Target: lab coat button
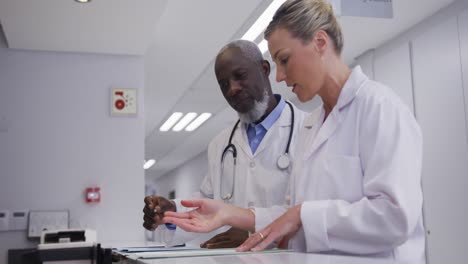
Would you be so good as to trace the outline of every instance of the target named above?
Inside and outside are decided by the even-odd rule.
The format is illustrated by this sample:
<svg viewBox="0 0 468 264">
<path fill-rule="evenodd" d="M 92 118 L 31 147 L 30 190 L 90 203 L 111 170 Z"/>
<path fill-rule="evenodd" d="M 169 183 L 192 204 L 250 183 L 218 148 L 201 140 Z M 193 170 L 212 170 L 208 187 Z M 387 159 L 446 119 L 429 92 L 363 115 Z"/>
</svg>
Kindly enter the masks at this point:
<svg viewBox="0 0 468 264">
<path fill-rule="evenodd" d="M 253 168 L 255 167 L 255 162 L 252 161 L 250 164 L 250 167 Z"/>
</svg>

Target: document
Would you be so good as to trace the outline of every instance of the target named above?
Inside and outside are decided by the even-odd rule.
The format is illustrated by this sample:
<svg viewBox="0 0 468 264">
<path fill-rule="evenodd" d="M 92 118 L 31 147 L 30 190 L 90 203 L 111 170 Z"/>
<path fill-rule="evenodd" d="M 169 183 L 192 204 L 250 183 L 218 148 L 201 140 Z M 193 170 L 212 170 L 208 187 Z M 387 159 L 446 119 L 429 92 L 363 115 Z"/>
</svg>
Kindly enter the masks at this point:
<svg viewBox="0 0 468 264">
<path fill-rule="evenodd" d="M 194 246 L 193 247 L 182 244 L 183 245 L 178 245 L 171 247 L 166 247 L 163 245 L 152 246 L 138 247 L 125 247 L 113 248 L 113 251 L 116 251 L 123 254 L 129 253 L 148 252 L 172 251 L 181 250 L 195 250 L 199 248 Z"/>
<path fill-rule="evenodd" d="M 181 247 L 177 248 L 167 248 L 160 250 L 156 250 L 144 252 L 136 252 L 128 254 L 123 254 L 128 258 L 136 260 L 137 259 L 144 259 L 165 258 L 182 257 L 205 256 L 231 255 L 237 255 L 261 253 L 269 253 L 290 252 L 291 250 L 276 249 L 266 250 L 258 252 L 250 252 L 252 251 L 244 252 L 236 252 L 235 248 L 224 249 L 220 249 L 190 248 Z"/>
</svg>

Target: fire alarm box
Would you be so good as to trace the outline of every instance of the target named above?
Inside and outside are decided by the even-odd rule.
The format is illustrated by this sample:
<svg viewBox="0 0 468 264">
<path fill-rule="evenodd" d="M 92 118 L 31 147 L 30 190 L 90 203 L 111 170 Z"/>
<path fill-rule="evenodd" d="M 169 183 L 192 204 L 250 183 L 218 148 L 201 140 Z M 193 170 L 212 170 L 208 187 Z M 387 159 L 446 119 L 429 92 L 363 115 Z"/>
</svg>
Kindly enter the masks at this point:
<svg viewBox="0 0 468 264">
<path fill-rule="evenodd" d="M 86 190 L 85 195 L 86 203 L 99 203 L 101 198 L 100 189 L 99 187 L 87 187 Z"/>
<path fill-rule="evenodd" d="M 116 116 L 121 115 L 137 115 L 137 89 L 131 88 L 113 88 L 111 91 L 111 114 Z"/>
</svg>

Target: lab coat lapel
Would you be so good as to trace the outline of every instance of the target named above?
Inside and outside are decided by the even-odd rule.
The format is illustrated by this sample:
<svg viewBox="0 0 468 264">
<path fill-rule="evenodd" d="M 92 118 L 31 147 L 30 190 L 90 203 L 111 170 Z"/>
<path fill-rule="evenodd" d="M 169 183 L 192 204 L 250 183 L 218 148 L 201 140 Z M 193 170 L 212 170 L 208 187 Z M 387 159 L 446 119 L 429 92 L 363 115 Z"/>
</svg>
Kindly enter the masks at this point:
<svg viewBox="0 0 468 264">
<path fill-rule="evenodd" d="M 307 151 L 307 155 L 306 156 L 308 157 L 314 153 L 322 144 L 327 141 L 329 137 L 333 134 L 336 129 L 341 121 L 341 116 L 340 116 L 338 111 L 332 111 L 329 115 L 327 119 L 319 129 L 317 136 L 313 139 L 311 148 Z M 320 113 L 320 118 L 316 121 L 318 122 L 322 122 L 324 113 Z M 320 123 L 319 123 L 314 124 L 320 126 Z"/>
<path fill-rule="evenodd" d="M 317 135 L 313 141 L 311 148 L 307 152 L 306 157 L 308 157 L 314 153 L 322 144 L 327 141 L 341 123 L 343 116 L 342 110 L 353 101 L 362 86 L 368 79 L 363 73 L 359 65 L 353 69 L 353 70 L 344 85 L 341 92 L 336 105 L 331 112 L 324 123 L 320 127 Z M 320 117 L 315 124 L 320 126 L 320 122 L 322 122 L 324 115 L 324 109 L 322 105 Z"/>
<path fill-rule="evenodd" d="M 270 140 L 287 140 L 287 138 L 285 139 L 281 139 L 279 134 L 279 130 L 282 129 L 288 129 L 288 134 L 290 129 L 291 121 L 291 114 L 290 109 L 288 105 L 285 105 L 285 107 L 281 114 L 279 118 L 272 126 L 267 132 L 262 140 L 259 145 L 257 149 L 253 155 L 254 157 L 266 149 L 267 147 L 272 145 Z M 278 126 L 280 126 L 279 128 L 278 130 Z"/>
<path fill-rule="evenodd" d="M 254 157 L 258 155 L 260 153 L 265 149 L 267 144 L 264 142 L 269 142 L 270 139 L 268 138 L 271 138 L 272 131 L 275 125 L 273 125 L 267 132 L 260 143 L 255 152 L 253 155 Z"/>
<path fill-rule="evenodd" d="M 312 145 L 314 136 L 317 132 L 316 131 L 320 127 L 319 123 L 324 118 L 320 118 L 322 115 L 323 107 L 321 106 L 305 117 L 304 121 L 303 126 L 300 130 L 298 142 L 300 142 L 297 147 L 298 153 L 304 153 L 304 158 L 306 158 L 310 155 L 311 149 L 308 147 Z"/>
<path fill-rule="evenodd" d="M 248 136 L 247 138 L 246 128 L 245 124 L 241 122 L 237 128 L 233 141 L 235 145 L 239 148 L 240 148 L 238 151 L 242 150 L 248 157 L 252 157 L 253 155 L 250 146 L 248 142 Z"/>
</svg>

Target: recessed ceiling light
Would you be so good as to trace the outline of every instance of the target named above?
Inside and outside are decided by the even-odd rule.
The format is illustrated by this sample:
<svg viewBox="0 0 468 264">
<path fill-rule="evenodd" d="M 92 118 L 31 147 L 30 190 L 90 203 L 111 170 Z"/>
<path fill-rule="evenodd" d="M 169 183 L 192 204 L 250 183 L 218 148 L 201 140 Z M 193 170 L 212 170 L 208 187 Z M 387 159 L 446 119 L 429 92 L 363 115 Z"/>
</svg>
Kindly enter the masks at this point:
<svg viewBox="0 0 468 264">
<path fill-rule="evenodd" d="M 187 131 L 193 131 L 196 129 L 208 119 L 210 118 L 212 114 L 210 113 L 204 113 L 199 116 L 191 123 L 184 129 Z"/>
<path fill-rule="evenodd" d="M 174 124 L 176 124 L 183 115 L 183 113 L 179 112 L 174 112 L 165 122 L 160 128 L 160 131 L 165 132 L 171 129 Z"/>
<path fill-rule="evenodd" d="M 156 161 L 153 159 L 149 159 L 149 160 L 144 162 L 143 168 L 146 170 L 150 168 L 154 165 Z"/>
<path fill-rule="evenodd" d="M 268 51 L 268 44 L 266 40 L 264 38 L 258 45 L 258 47 L 263 55 L 264 54 Z"/>
<path fill-rule="evenodd" d="M 193 112 L 189 112 L 191 113 L 188 113 L 174 126 L 172 130 L 178 132 L 184 129 L 197 115 L 197 114 Z"/>
<path fill-rule="evenodd" d="M 92 0 L 75 0 L 76 2 L 81 3 L 87 3 L 91 1 Z"/>
<path fill-rule="evenodd" d="M 274 14 L 278 9 L 285 1 L 286 0 L 275 0 L 271 2 L 271 3 L 259 17 L 255 22 L 243 36 L 242 39 L 247 40 L 254 41 L 265 29 L 268 25 L 272 19 Z"/>
</svg>

